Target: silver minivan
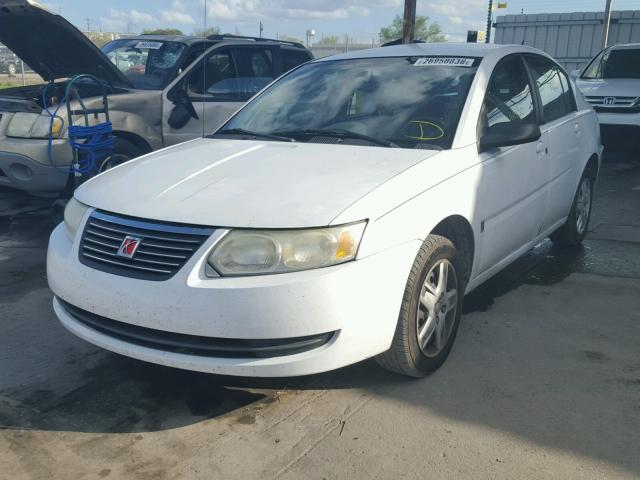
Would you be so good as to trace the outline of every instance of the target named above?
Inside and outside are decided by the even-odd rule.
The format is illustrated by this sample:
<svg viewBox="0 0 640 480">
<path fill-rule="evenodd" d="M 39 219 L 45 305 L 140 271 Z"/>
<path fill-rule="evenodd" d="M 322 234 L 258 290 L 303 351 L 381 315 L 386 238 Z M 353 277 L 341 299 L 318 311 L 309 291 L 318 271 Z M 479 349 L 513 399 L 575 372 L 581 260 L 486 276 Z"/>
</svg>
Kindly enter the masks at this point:
<svg viewBox="0 0 640 480">
<path fill-rule="evenodd" d="M 298 43 L 229 35 L 208 37 L 180 36 L 140 36 L 119 38 L 99 49 L 64 18 L 29 0 L 0 0 L 0 40 L 45 80 L 44 84 L 0 90 L 0 185 L 20 189 L 35 195 L 55 196 L 72 183 L 71 168 L 72 152 L 67 139 L 68 116 L 62 102 L 68 80 L 75 75 L 88 74 L 98 78 L 107 90 L 109 110 L 115 138 L 114 153 L 99 169 L 104 169 L 157 149 L 185 141 L 213 131 L 250 98 L 275 78 L 312 58 L 311 52 Z M 95 83 L 79 83 L 77 91 L 88 110 L 99 108 L 103 102 L 100 89 Z M 89 124 L 104 121 L 100 116 L 90 115 Z M 72 111 L 80 108 L 74 99 Z"/>
</svg>

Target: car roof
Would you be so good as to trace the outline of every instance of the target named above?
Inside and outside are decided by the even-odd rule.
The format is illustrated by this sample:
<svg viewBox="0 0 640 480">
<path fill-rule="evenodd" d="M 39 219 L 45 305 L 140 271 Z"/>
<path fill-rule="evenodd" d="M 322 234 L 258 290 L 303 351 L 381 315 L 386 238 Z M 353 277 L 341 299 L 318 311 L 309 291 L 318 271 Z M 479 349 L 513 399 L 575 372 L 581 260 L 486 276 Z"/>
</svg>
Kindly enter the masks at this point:
<svg viewBox="0 0 640 480">
<path fill-rule="evenodd" d="M 124 36 L 115 40 L 127 40 L 150 41 L 168 41 L 182 43 L 189 45 L 200 42 L 204 42 L 213 44 L 217 42 L 215 42 L 205 38 L 197 36 L 183 35 L 141 35 L 137 36 Z"/>
<path fill-rule="evenodd" d="M 475 43 L 446 43 L 416 43 L 382 47 L 357 51 L 326 57 L 317 60 L 315 62 L 335 60 L 364 58 L 387 57 L 420 56 L 430 55 L 437 56 L 455 56 L 472 57 L 503 56 L 513 53 L 535 53 L 547 56 L 547 54 L 537 49 L 531 47 L 519 45 L 510 45 Z"/>
<path fill-rule="evenodd" d="M 640 49 L 640 43 L 628 43 L 626 44 L 620 44 L 614 45 L 609 48 L 613 49 Z"/>
<path fill-rule="evenodd" d="M 236 35 L 213 35 L 206 38 L 201 36 L 189 35 L 158 35 L 150 34 L 148 35 L 142 35 L 122 37 L 116 40 L 158 41 L 168 41 L 182 43 L 189 45 L 196 43 L 205 42 L 212 45 L 223 42 L 232 43 L 255 43 L 257 42 L 278 43 L 284 46 L 305 49 L 303 45 L 296 42 L 282 41 L 268 38 L 248 37 Z"/>
</svg>

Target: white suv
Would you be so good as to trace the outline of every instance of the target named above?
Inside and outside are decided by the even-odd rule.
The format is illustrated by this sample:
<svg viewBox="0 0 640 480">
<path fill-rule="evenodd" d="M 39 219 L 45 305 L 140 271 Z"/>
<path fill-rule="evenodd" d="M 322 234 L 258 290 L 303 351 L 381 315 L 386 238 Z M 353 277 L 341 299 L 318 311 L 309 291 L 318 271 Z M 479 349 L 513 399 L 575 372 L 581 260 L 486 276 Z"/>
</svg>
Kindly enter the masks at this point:
<svg viewBox="0 0 640 480">
<path fill-rule="evenodd" d="M 592 59 L 585 69 L 581 72 L 576 80 L 577 87 L 597 112 L 604 143 L 608 149 L 623 150 L 640 147 L 639 137 L 640 133 L 640 44 L 624 44 L 610 47 L 602 51 Z"/>
<path fill-rule="evenodd" d="M 461 44 L 415 44 L 372 49 L 309 62 L 276 80 L 211 136 L 159 151 L 112 169 L 80 186 L 65 213 L 65 221 L 52 232 L 48 255 L 48 275 L 57 316 L 71 332 L 98 346 L 143 360 L 193 370 L 245 376 L 288 376 L 322 372 L 375 356 L 386 369 L 420 377 L 441 366 L 451 349 L 460 320 L 463 296 L 550 235 L 554 243 L 578 245 L 586 234 L 600 159 L 596 113 L 580 96 L 576 96 L 564 71 L 548 55 L 529 47 Z"/>
</svg>

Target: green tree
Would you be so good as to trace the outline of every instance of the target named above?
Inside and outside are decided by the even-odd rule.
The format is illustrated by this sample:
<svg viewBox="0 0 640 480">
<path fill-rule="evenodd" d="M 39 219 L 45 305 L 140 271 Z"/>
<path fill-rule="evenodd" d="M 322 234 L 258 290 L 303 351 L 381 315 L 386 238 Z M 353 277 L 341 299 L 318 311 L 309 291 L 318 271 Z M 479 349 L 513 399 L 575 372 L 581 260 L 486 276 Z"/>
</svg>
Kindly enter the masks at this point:
<svg viewBox="0 0 640 480">
<path fill-rule="evenodd" d="M 157 29 L 147 29 L 143 30 L 142 34 L 149 35 L 184 35 L 182 31 L 178 29 L 172 28 L 159 28 Z"/>
<path fill-rule="evenodd" d="M 442 42 L 446 41 L 445 37 L 442 33 L 441 26 L 436 22 L 430 22 L 430 17 L 418 15 L 416 19 L 414 39 L 429 42 Z M 391 25 L 380 29 L 380 38 L 382 43 L 393 41 L 403 37 L 403 19 L 400 15 L 396 15 Z"/>
<path fill-rule="evenodd" d="M 219 35 L 221 32 L 220 28 L 216 26 L 214 26 L 206 29 L 206 30 L 202 29 L 198 29 L 194 30 L 194 35 L 198 36 L 199 37 L 207 37 L 213 35 Z"/>
</svg>

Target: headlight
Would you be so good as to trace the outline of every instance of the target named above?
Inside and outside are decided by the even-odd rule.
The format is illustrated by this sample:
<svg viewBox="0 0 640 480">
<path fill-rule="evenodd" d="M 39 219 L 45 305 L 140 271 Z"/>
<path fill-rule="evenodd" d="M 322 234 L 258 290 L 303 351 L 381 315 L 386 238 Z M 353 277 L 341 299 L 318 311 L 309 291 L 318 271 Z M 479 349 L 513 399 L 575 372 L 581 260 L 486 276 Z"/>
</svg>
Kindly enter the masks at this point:
<svg viewBox="0 0 640 480">
<path fill-rule="evenodd" d="M 8 125 L 6 134 L 8 137 L 25 138 L 33 138 L 48 139 L 51 133 L 52 138 L 59 138 L 63 132 L 64 121 L 58 116 L 52 118 L 48 115 L 42 115 L 34 113 L 19 112 L 14 114 Z"/>
<path fill-rule="evenodd" d="M 74 198 L 71 198 L 67 204 L 64 213 L 64 223 L 70 238 L 74 239 L 84 216 L 89 207 L 81 203 Z"/>
<path fill-rule="evenodd" d="M 233 230 L 217 245 L 208 258 L 208 262 L 221 276 L 233 276 L 283 273 L 324 267 L 344 263 L 355 259 L 366 223 L 362 222 L 335 227 L 319 228 L 303 230 Z"/>
</svg>

